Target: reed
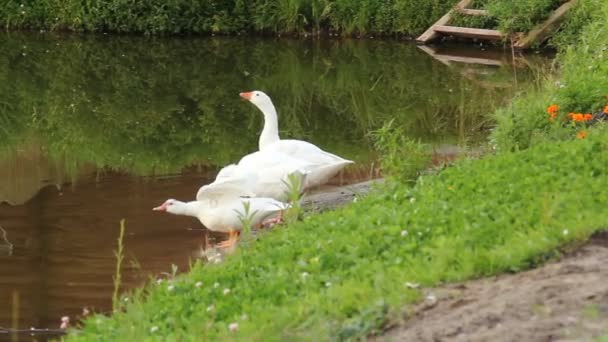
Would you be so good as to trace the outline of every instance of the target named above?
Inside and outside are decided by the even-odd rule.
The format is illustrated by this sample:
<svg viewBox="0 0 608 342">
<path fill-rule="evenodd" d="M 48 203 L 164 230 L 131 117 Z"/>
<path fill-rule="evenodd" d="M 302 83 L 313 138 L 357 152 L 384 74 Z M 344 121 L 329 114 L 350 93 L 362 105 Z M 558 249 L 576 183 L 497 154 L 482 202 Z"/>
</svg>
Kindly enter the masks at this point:
<svg viewBox="0 0 608 342">
<path fill-rule="evenodd" d="M 115 273 L 113 277 L 113 285 L 114 285 L 112 298 L 113 308 L 114 312 L 118 311 L 120 302 L 119 299 L 119 291 L 121 283 L 121 270 L 122 262 L 124 258 L 124 246 L 123 242 L 125 227 L 125 219 L 120 220 L 120 231 L 119 236 L 117 240 L 117 249 L 114 254 L 115 254 L 116 262 Z"/>
</svg>

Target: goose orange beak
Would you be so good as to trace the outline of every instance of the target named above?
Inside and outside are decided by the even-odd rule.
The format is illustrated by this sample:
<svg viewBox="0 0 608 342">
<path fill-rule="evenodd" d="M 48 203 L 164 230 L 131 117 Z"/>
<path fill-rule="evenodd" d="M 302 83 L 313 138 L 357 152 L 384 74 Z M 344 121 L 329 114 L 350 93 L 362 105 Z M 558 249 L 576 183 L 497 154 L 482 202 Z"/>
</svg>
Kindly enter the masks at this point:
<svg viewBox="0 0 608 342">
<path fill-rule="evenodd" d="M 244 99 L 249 100 L 252 98 L 253 94 L 253 92 L 242 92 L 238 95 Z"/>
<path fill-rule="evenodd" d="M 155 207 L 151 210 L 155 211 L 166 211 L 166 204 L 163 203 L 162 205 Z"/>
</svg>

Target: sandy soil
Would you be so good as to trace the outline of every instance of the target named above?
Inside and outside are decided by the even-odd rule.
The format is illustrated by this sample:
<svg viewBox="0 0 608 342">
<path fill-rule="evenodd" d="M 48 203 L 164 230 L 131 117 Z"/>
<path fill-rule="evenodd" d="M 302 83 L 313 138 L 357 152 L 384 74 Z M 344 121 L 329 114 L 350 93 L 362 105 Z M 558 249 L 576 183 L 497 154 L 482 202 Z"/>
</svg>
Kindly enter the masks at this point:
<svg viewBox="0 0 608 342">
<path fill-rule="evenodd" d="M 592 341 L 608 333 L 608 231 L 596 235 L 586 244 L 565 256 L 560 260 L 529 271 L 483 279 L 432 289 L 425 290 L 426 300 L 412 310 L 402 324 L 398 324 L 375 339 L 385 341 Z"/>
</svg>

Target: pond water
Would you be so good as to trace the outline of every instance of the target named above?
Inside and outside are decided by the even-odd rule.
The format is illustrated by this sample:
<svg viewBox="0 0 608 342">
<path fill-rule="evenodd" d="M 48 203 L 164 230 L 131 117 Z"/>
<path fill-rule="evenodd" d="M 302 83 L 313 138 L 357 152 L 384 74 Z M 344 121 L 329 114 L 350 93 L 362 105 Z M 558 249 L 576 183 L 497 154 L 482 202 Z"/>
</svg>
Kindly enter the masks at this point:
<svg viewBox="0 0 608 342">
<path fill-rule="evenodd" d="M 110 309 L 120 219 L 126 219 L 125 254 L 122 285 L 126 290 L 171 270 L 173 264 L 184 272 L 211 240 L 197 219 L 153 213 L 150 209 L 168 198 L 191 199 L 200 186 L 211 181 L 219 168 L 256 149 L 258 136 L 263 123 L 259 111 L 238 97 L 240 91 L 258 89 L 266 91 L 273 99 L 279 112 L 281 136 L 302 138 L 357 162 L 338 182 L 349 183 L 377 176 L 374 151 L 368 133 L 392 119 L 412 136 L 432 144 L 460 144 L 483 137 L 491 122 L 486 114 L 532 83 L 546 59 L 536 56 L 523 58 L 525 63 L 510 61 L 510 52 L 461 49 L 442 51 L 437 59 L 411 44 L 394 41 L 323 41 L 247 38 L 153 38 L 103 35 L 0 34 L 0 328 L 58 328 L 61 315 L 78 316 L 84 306 L 104 313 Z M 475 66 L 458 62 L 472 57 L 486 65 Z M 460 59 L 444 57 L 456 53 Z"/>
</svg>

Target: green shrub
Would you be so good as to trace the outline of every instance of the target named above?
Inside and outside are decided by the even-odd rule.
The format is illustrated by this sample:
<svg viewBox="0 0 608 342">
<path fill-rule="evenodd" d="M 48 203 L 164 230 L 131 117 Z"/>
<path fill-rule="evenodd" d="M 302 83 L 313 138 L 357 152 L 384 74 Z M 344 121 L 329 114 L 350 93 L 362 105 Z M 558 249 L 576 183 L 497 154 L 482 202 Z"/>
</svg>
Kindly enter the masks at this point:
<svg viewBox="0 0 608 342">
<path fill-rule="evenodd" d="M 588 23 L 580 33 L 577 44 L 563 47 L 558 60 L 561 67 L 557 77 L 547 80 L 537 92 L 525 94 L 508 106 L 497 111 L 494 116 L 497 122 L 496 128 L 492 134 L 492 139 L 499 150 L 508 151 L 527 148 L 541 141 L 552 140 L 571 139 L 581 129 L 582 125 L 562 124 L 562 119 L 568 121 L 567 114 L 571 112 L 578 113 L 595 113 L 600 112 L 608 102 L 606 95 L 608 95 L 608 22 L 604 19 L 608 14 L 608 3 L 603 2 L 587 1 L 583 13 L 595 12 L 594 17 L 599 19 Z M 553 104 L 560 106 L 560 117 L 552 123 L 547 113 L 547 107 Z"/>
<path fill-rule="evenodd" d="M 490 14 L 498 19 L 498 29 L 502 32 L 507 33 L 524 32 L 529 31 L 535 26 L 545 20 L 555 8 L 559 7 L 561 0 L 512 0 L 508 1 L 500 0 L 491 0 L 486 7 Z"/>
</svg>

